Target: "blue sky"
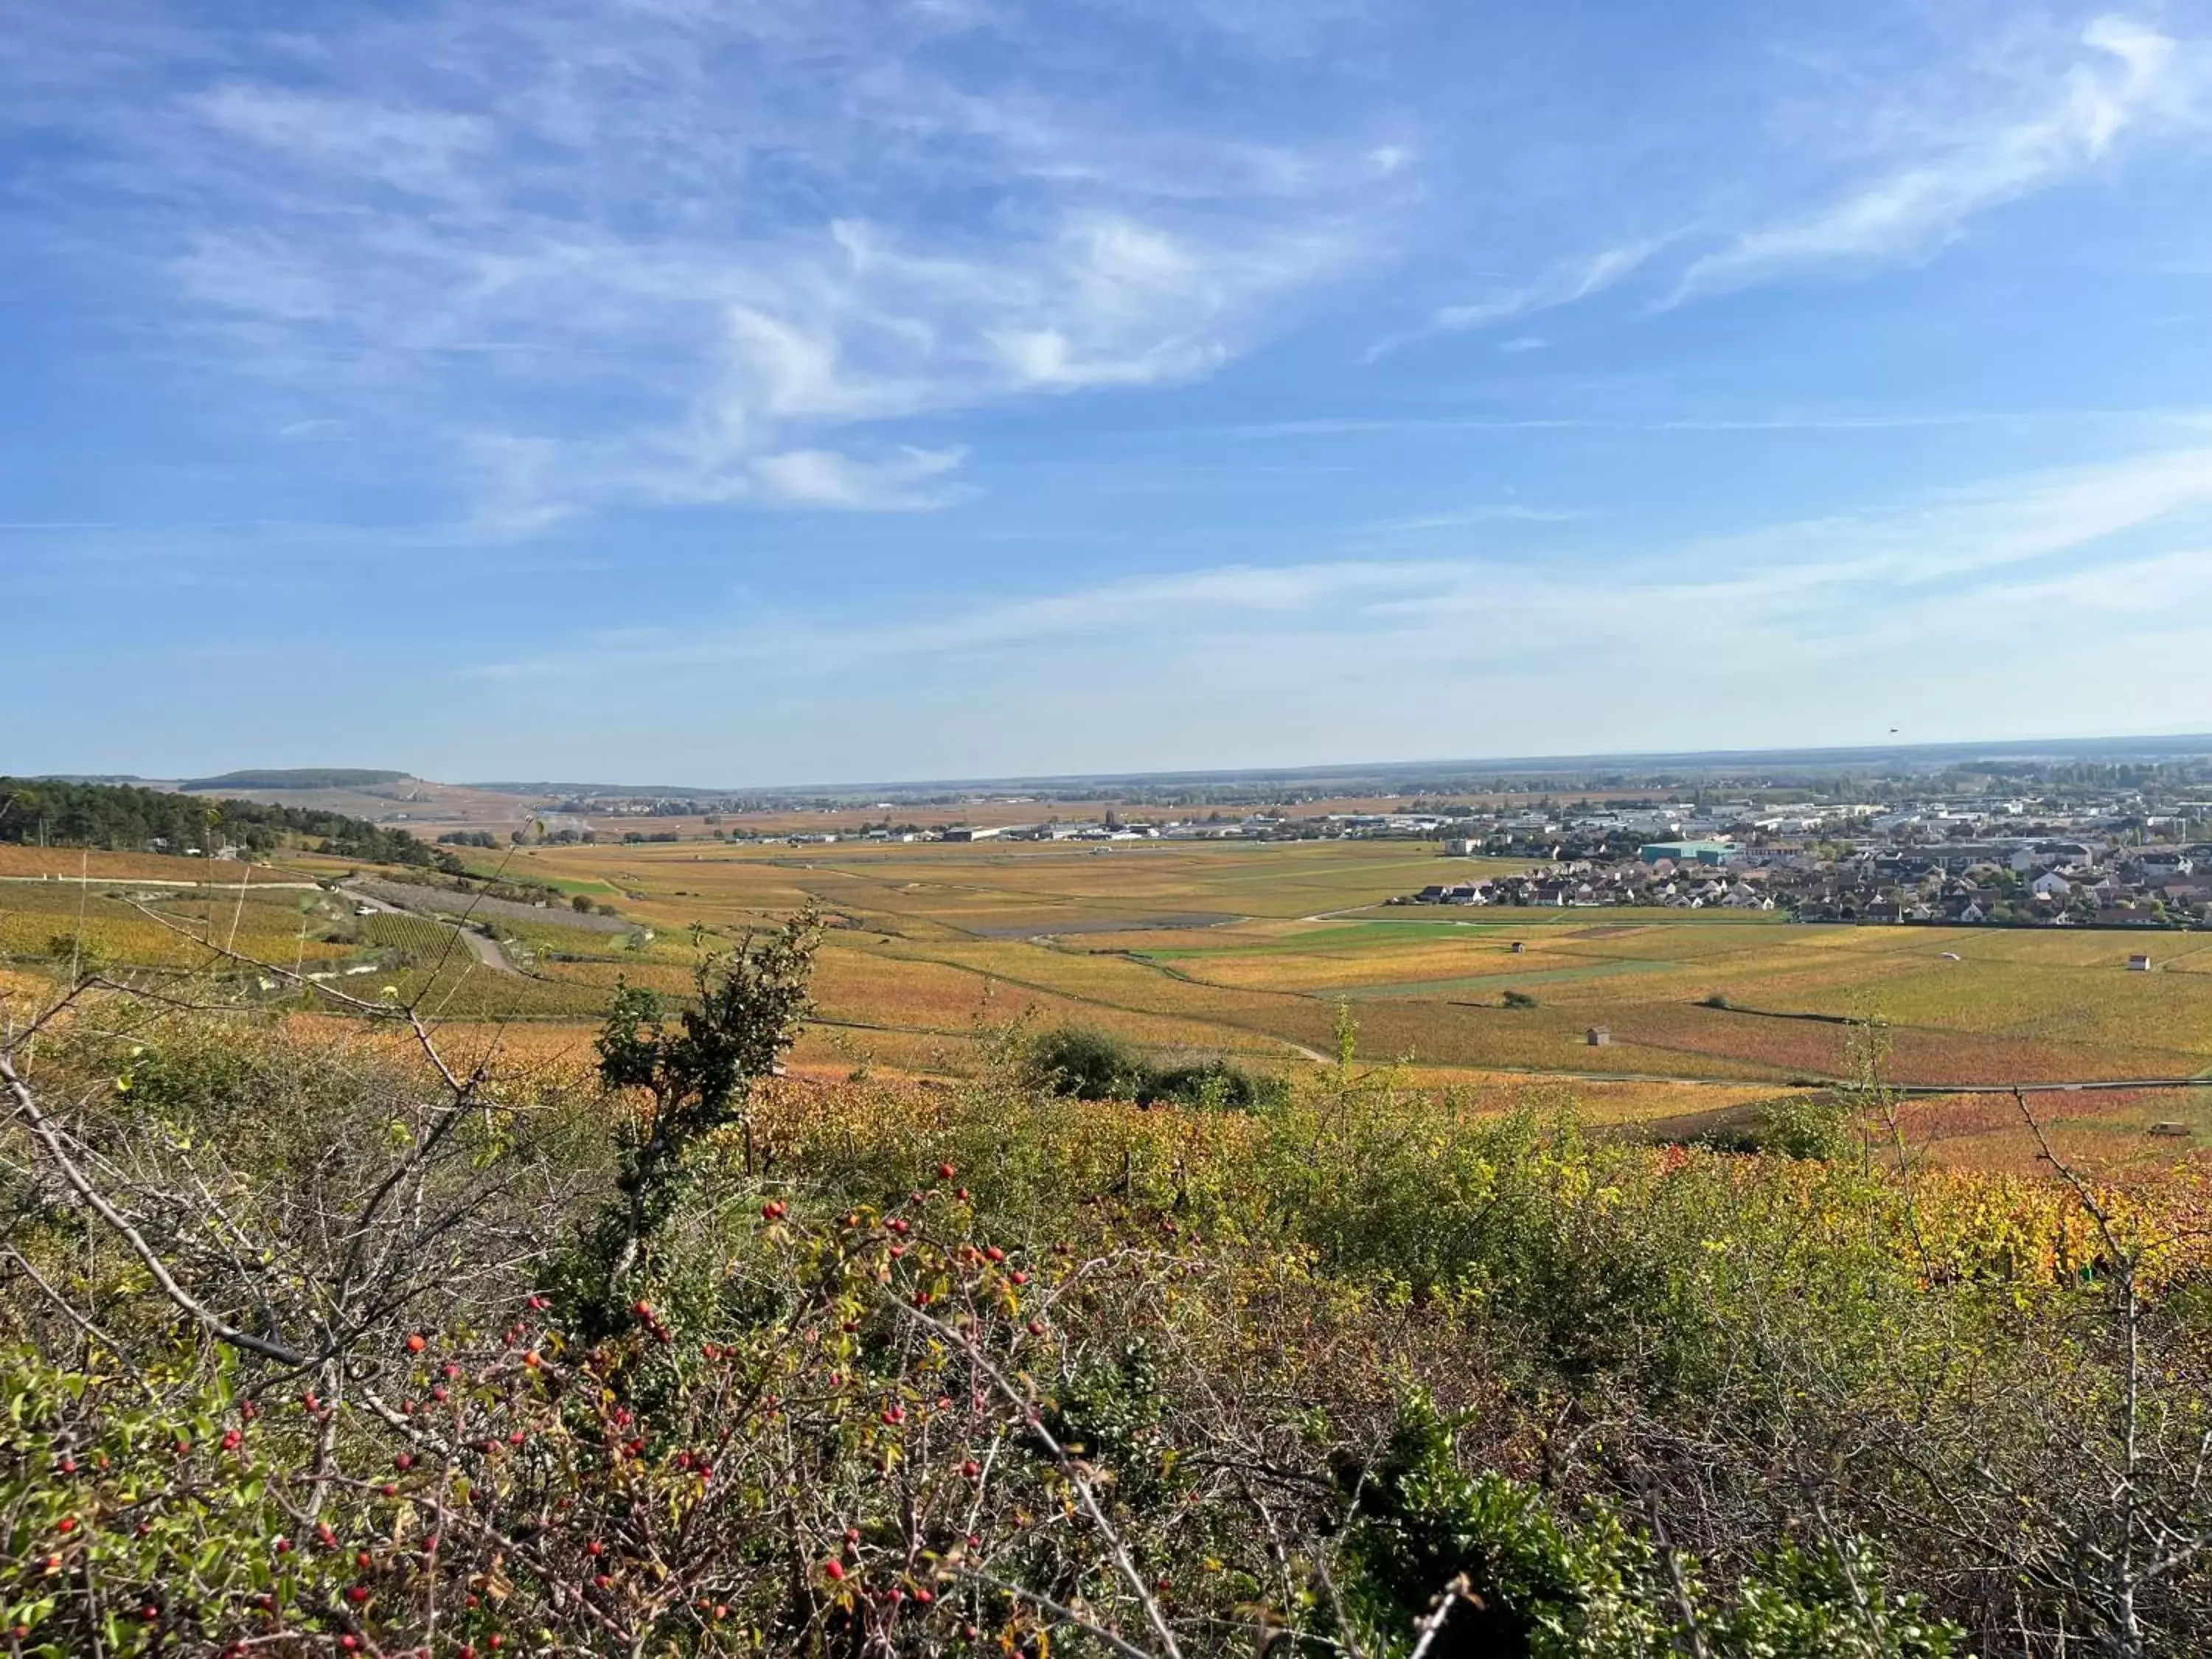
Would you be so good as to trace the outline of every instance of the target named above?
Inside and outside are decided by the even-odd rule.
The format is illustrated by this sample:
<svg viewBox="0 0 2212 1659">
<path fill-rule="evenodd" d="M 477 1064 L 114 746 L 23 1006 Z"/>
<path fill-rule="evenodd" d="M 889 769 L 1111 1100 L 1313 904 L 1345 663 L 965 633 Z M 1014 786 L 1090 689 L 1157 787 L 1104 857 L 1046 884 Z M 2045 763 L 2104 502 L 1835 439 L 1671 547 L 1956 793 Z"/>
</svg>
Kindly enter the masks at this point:
<svg viewBox="0 0 2212 1659">
<path fill-rule="evenodd" d="M 0 611 L 11 671 L 0 769 L 191 773 L 241 764 L 392 764 L 436 776 L 775 782 L 1680 748 L 2212 729 L 2212 13 L 2003 3 L 1394 3 L 1392 0 L 400 0 L 377 4 L 0 4 Z"/>
</svg>

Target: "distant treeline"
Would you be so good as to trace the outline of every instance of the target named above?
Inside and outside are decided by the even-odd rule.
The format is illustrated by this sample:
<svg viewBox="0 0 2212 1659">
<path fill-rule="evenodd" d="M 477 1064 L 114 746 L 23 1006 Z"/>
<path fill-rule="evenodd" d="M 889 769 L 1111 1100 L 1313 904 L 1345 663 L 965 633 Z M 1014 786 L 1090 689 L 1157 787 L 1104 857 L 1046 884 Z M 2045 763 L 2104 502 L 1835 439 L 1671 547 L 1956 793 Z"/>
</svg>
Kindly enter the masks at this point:
<svg viewBox="0 0 2212 1659">
<path fill-rule="evenodd" d="M 191 792 L 219 791 L 228 787 L 279 790 L 341 789 L 389 784 L 405 781 L 410 775 L 401 771 L 356 769 L 265 769 L 234 771 L 212 777 L 185 781 L 179 787 Z"/>
<path fill-rule="evenodd" d="M 135 786 L 0 777 L 0 843 L 82 847 L 120 850 L 161 849 L 178 854 L 194 847 L 211 854 L 226 844 L 263 854 L 289 842 L 313 845 L 332 854 L 368 862 L 429 866 L 451 860 L 403 830 L 388 829 L 335 812 L 163 792 Z"/>
</svg>

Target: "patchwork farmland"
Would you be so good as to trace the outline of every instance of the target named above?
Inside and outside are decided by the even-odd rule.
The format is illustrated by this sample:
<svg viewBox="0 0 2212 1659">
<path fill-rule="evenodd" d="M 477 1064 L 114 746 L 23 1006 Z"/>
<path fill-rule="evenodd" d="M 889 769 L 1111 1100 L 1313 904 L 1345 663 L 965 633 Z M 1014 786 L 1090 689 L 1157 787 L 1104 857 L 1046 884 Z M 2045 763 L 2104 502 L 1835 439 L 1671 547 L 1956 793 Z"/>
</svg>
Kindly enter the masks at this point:
<svg viewBox="0 0 2212 1659">
<path fill-rule="evenodd" d="M 2212 934 L 2161 935 L 2152 973 L 2127 970 L 2142 940 L 2102 932 L 1793 925 L 1775 914 L 1569 908 L 1412 910 L 1381 902 L 1431 878 L 1440 861 L 1423 843 L 1349 841 L 1292 843 L 850 845 L 817 848 L 688 844 L 539 847 L 476 854 L 478 871 L 604 904 L 614 916 L 498 903 L 462 919 L 477 944 L 459 949 L 455 896 L 418 890 L 410 915 L 357 915 L 349 894 L 310 884 L 346 878 L 348 866 L 299 859 L 246 887 L 149 886 L 149 860 L 74 879 L 0 883 L 0 945 L 17 969 L 54 961 L 79 929 L 100 961 L 172 971 L 213 963 L 216 945 L 375 989 L 386 984 L 447 1018 L 580 1027 L 596 1018 L 619 981 L 682 996 L 695 955 L 811 902 L 832 924 L 816 978 L 818 1015 L 798 1062 L 841 1069 L 952 1074 L 974 1068 L 1008 1028 L 1096 1025 L 1157 1050 L 1293 1068 L 1330 1054 L 1346 1009 L 1360 1062 L 1402 1064 L 1414 1084 L 1569 1090 L 1598 1117 L 1693 1115 L 1852 1073 L 1854 1029 L 1880 1021 L 1888 1078 L 1923 1090 L 2191 1079 L 2212 1074 Z M 2212 1089 L 2050 1096 L 2097 1122 L 2173 1122 L 2212 1133 Z M 2010 1103 L 1963 1094 L 1915 1105 L 1929 1125 L 1966 1146 L 1995 1132 Z M 362 894 L 408 900 L 403 882 L 374 882 Z"/>
<path fill-rule="evenodd" d="M 723 936 L 811 901 L 836 924 L 820 986 L 823 1014 L 856 1045 L 911 1054 L 910 1037 L 957 1050 L 1007 1020 L 1082 1018 L 1149 1042 L 1283 1057 L 1329 1048 L 1340 1004 L 1352 1009 L 1362 1059 L 1407 1060 L 1417 1069 L 1618 1074 L 1774 1084 L 1844 1074 L 1852 1021 L 1883 1021 L 1895 1080 L 1922 1086 L 2192 1077 L 2212 1069 L 2212 935 L 2162 936 L 2154 973 L 2129 973 L 2125 958 L 2142 944 L 2111 933 L 1793 926 L 1774 914 L 1568 909 L 1407 911 L 1379 902 L 1430 877 L 1439 862 L 1425 845 L 1346 842 L 1284 844 L 898 846 L 788 848 L 583 847 L 526 849 L 511 868 L 618 892 L 623 915 L 655 933 L 644 952 L 599 952 L 676 966 L 695 924 Z"/>
</svg>

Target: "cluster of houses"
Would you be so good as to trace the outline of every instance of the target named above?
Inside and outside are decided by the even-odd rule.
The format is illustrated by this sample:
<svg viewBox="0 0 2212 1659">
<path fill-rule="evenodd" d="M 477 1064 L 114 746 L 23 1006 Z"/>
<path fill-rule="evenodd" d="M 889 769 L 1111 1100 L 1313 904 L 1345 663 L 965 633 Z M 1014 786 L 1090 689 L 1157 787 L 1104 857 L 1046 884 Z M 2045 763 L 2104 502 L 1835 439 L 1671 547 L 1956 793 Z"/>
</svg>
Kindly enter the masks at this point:
<svg viewBox="0 0 2212 1659">
<path fill-rule="evenodd" d="M 2083 839 L 2020 837 L 1902 847 L 1876 843 L 1778 846 L 1704 838 L 1643 843 L 1632 855 L 1554 857 L 1519 873 L 1434 883 L 1392 902 L 1450 905 L 1635 906 L 1682 908 L 1783 909 L 1807 921 L 2171 927 L 2212 927 L 2212 844 L 2115 845 Z M 1445 843 L 1446 854 L 1479 854 L 1481 843 L 1464 839 Z"/>
<path fill-rule="evenodd" d="M 1103 822 L 1057 820 L 988 825 L 960 824 L 928 830 L 882 826 L 845 831 L 797 832 L 776 838 L 793 845 L 826 845 L 845 841 L 912 843 L 924 842 L 963 844 L 995 841 L 1114 842 L 1269 837 L 1285 821 L 1263 814 L 1235 819 L 1176 820 L 1121 822 L 1117 817 Z"/>
<path fill-rule="evenodd" d="M 2013 844 L 1951 844 L 1942 848 L 1857 851 L 1796 875 L 1795 911 L 1806 920 L 2152 927 L 2212 925 L 2212 845 L 2108 846 L 2080 840 L 2043 840 Z"/>
<path fill-rule="evenodd" d="M 1458 906 L 1622 906 L 1786 912 L 1798 920 L 1863 923 L 2168 927 L 2212 927 L 2212 802 L 2195 771 L 2170 782 L 2082 781 L 2059 770 L 2030 766 L 2004 778 L 1980 775 L 1912 793 L 1897 779 L 1864 778 L 1826 788 L 1733 783 L 1696 789 L 1686 800 L 1628 792 L 1573 802 L 1523 796 L 1498 804 L 1451 804 L 1422 797 L 1364 797 L 1358 810 L 1290 811 L 1273 806 L 1139 808 L 1144 816 L 928 827 L 892 824 L 889 801 L 879 825 L 785 835 L 794 845 L 863 841 L 1149 842 L 1201 840 L 1374 839 L 1440 843 L 1448 855 L 1526 863 L 1513 873 L 1438 880 L 1393 902 Z M 745 810 L 757 802 L 637 798 L 588 802 L 591 810 L 647 815 L 700 809 Z M 958 811 L 1053 811 L 1042 796 L 957 793 L 926 803 Z"/>
<path fill-rule="evenodd" d="M 1517 874 L 1430 884 L 1394 903 L 1561 907 L 1621 905 L 1684 908 L 1776 909 L 1777 903 L 1767 870 L 1753 869 L 1729 872 L 1692 859 L 1681 862 L 1663 856 L 1648 864 L 1640 860 L 1603 864 L 1585 859 L 1567 860 Z"/>
</svg>

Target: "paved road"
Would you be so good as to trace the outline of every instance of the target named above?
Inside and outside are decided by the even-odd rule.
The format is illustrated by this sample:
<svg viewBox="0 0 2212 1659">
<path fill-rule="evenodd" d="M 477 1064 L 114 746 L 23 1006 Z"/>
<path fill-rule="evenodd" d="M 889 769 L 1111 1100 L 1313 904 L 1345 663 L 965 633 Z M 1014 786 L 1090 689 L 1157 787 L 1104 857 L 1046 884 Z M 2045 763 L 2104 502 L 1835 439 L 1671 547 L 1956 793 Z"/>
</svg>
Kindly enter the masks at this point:
<svg viewBox="0 0 2212 1659">
<path fill-rule="evenodd" d="M 519 974 L 520 970 L 507 959 L 496 940 L 464 927 L 456 928 L 460 937 L 480 963 L 497 973 Z M 357 891 L 342 884 L 335 890 L 359 906 L 366 906 L 377 913 L 394 915 L 418 915 L 368 893 Z M 449 918 L 433 916 L 424 918 L 455 926 Z"/>
<path fill-rule="evenodd" d="M 234 892 L 240 884 L 214 876 L 197 880 L 105 875 L 76 877 L 63 875 L 0 875 L 0 882 L 21 883 L 48 883 L 123 889 L 139 888 L 198 889 L 209 887 Z M 312 881 L 252 880 L 249 884 L 251 892 L 275 890 L 319 890 L 320 884 Z"/>
</svg>

